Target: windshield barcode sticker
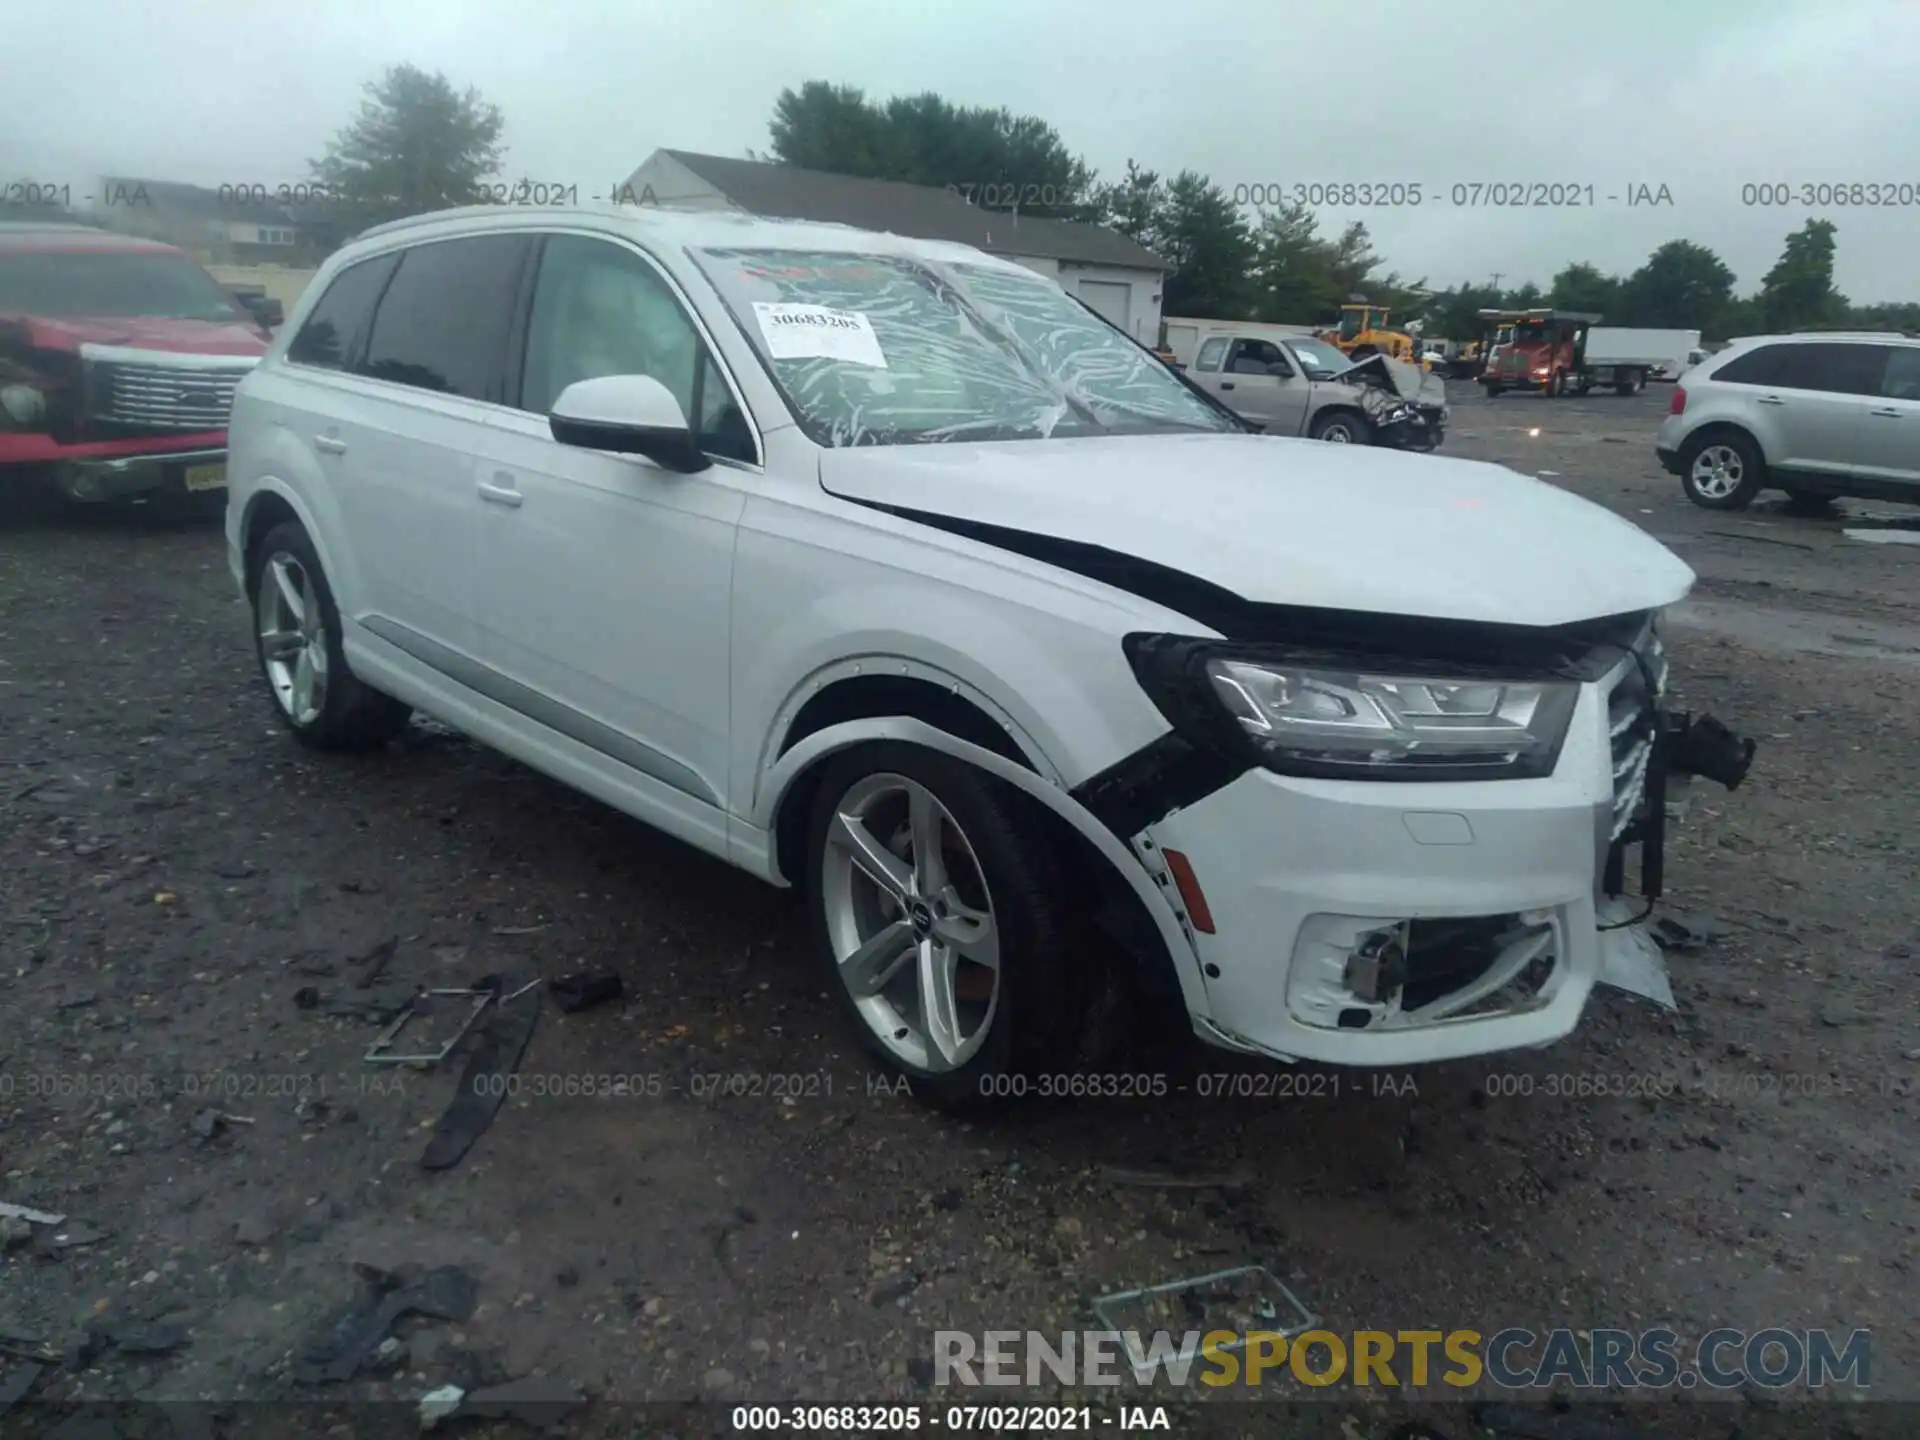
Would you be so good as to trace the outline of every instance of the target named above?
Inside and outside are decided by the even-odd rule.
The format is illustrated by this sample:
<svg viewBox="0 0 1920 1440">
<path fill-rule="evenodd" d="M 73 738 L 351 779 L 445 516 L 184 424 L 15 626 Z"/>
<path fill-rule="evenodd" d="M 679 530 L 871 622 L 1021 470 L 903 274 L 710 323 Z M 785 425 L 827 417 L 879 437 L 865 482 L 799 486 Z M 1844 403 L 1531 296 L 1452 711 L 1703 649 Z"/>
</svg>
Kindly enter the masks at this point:
<svg viewBox="0 0 1920 1440">
<path fill-rule="evenodd" d="M 867 314 L 807 304 L 754 302 L 754 311 L 771 356 L 776 359 L 803 358 L 823 358 L 883 369 L 889 368 Z"/>
</svg>

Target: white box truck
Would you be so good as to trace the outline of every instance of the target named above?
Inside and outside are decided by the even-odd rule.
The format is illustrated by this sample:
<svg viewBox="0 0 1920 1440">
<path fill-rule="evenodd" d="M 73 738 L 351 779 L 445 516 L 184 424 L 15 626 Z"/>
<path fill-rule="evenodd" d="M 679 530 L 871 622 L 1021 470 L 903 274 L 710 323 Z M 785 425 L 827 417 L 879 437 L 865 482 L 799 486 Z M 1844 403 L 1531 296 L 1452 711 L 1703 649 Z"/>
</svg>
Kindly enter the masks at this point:
<svg viewBox="0 0 1920 1440">
<path fill-rule="evenodd" d="M 1596 326 L 1589 330 L 1585 347 L 1584 362 L 1590 370 L 1646 366 L 1645 379 L 1674 380 L 1687 368 L 1690 353 L 1700 347 L 1700 330 L 1612 327 Z M 1595 376 L 1595 383 L 1607 383 Z"/>
</svg>

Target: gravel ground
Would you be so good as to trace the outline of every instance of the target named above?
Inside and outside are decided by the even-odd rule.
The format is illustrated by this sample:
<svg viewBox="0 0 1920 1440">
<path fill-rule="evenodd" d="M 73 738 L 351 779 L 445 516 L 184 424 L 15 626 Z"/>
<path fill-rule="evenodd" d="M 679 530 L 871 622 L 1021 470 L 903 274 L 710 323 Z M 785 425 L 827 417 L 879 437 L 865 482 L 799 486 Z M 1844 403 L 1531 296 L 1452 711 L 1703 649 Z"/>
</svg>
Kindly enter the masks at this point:
<svg viewBox="0 0 1920 1440">
<path fill-rule="evenodd" d="M 49 1399 L 271 1399 L 295 1392 L 290 1359 L 325 1312 L 355 1295 L 355 1266 L 461 1265 L 479 1282 L 468 1321 L 409 1321 L 384 1373 L 319 1393 L 385 1399 L 539 1373 L 627 1402 L 954 1401 L 929 1385 L 933 1330 L 1088 1328 L 1089 1297 L 1246 1263 L 1266 1263 L 1335 1331 L 1668 1324 L 1686 1338 L 1719 1326 L 1871 1328 L 1875 1395 L 1920 1398 L 1917 956 L 1915 782 L 1920 766 L 1920 597 L 1913 549 L 1845 540 L 1842 513 L 1712 515 L 1689 506 L 1650 455 L 1665 388 L 1631 399 L 1460 398 L 1447 453 L 1498 460 L 1598 500 L 1669 542 L 1702 576 L 1673 639 L 1680 704 L 1716 712 L 1763 743 L 1747 787 L 1702 793 L 1670 853 L 1670 904 L 1724 920 L 1725 939 L 1672 957 L 1678 1014 L 1603 991 L 1576 1036 L 1545 1051 L 1394 1074 L 1312 1071 L 1304 1082 L 1143 1036 L 1127 1064 L 1169 1080 L 1166 1097 L 1035 1104 L 994 1123 L 956 1123 L 888 1093 L 840 1032 L 805 960 L 802 916 L 792 900 L 436 726 L 360 761 L 307 756 L 277 728 L 259 685 L 217 526 L 118 513 L 8 512 L 0 541 L 0 1199 L 69 1216 L 0 1254 L 0 1331 L 72 1350 L 88 1323 L 171 1322 L 181 1343 L 154 1357 L 113 1348 L 41 1378 Z M 624 1001 L 572 1016 L 547 1006 L 503 1111 L 461 1165 L 428 1174 L 418 1155 L 457 1085 L 457 1062 L 423 1073 L 361 1063 L 376 1027 L 340 1003 L 510 971 L 550 977 L 604 967 L 624 977 Z M 1662 1404 L 1660 1434 L 1900 1433 L 1896 1406 L 1777 1407 L 1756 1389 L 1726 1405 Z M 1377 1440 L 1396 1419 L 1380 1396 L 1336 1386 L 1294 1420 L 1294 1433 Z M 1227 1181 L 1183 1190 L 1115 1180 L 1113 1166 Z M 1470 1433 L 1460 1406 L 1433 1408 L 1438 1435 Z M 1159 1394 L 1185 1433 L 1195 1396 Z M 370 989 L 355 985 L 368 955 L 389 957 Z M 1248 1410 L 1197 1406 L 1244 1429 Z M 1111 1392 L 1073 1394 L 1111 1414 Z"/>
</svg>

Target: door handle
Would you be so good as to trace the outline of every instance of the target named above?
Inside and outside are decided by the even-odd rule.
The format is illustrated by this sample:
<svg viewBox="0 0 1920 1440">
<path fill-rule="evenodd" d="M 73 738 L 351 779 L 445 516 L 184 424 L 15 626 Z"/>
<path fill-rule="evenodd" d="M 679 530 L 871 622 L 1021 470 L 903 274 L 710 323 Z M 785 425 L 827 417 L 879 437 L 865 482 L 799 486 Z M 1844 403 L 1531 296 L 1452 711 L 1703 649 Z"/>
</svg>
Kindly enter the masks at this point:
<svg viewBox="0 0 1920 1440">
<path fill-rule="evenodd" d="M 1897 408 L 1889 407 L 1869 409 L 1869 415 L 1876 417 L 1889 418 L 1899 418 L 1901 413 Z"/>
<path fill-rule="evenodd" d="M 1230 381 L 1222 381 L 1219 388 L 1224 391 L 1230 391 L 1234 389 L 1234 382 Z"/>
<path fill-rule="evenodd" d="M 523 502 L 524 496 L 509 483 L 502 483 L 487 481 L 480 481 L 477 487 L 479 495 L 483 500 L 511 508 L 518 508 Z"/>
<path fill-rule="evenodd" d="M 315 449 L 323 453 L 333 455 L 340 455 L 345 453 L 347 449 L 346 442 L 332 436 L 323 435 L 314 437 L 313 442 Z"/>
<path fill-rule="evenodd" d="M 1760 397 L 1757 403 L 1774 406 L 1780 406 L 1786 403 L 1777 396 L 1767 395 Z"/>
</svg>

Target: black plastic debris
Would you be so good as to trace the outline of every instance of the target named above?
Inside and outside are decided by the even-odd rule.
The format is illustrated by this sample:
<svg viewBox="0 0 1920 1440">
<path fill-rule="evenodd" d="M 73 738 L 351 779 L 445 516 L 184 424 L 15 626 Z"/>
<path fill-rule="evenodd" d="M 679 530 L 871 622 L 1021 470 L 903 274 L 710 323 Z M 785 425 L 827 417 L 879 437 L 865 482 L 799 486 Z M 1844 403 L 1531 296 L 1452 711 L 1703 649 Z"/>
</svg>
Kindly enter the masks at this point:
<svg viewBox="0 0 1920 1440">
<path fill-rule="evenodd" d="M 363 1282 L 363 1293 L 352 1303 L 341 1308 L 311 1336 L 293 1362 L 293 1377 L 304 1386 L 348 1381 L 371 1360 L 395 1323 L 404 1315 L 416 1314 L 458 1323 L 470 1318 L 477 1304 L 478 1283 L 468 1272 L 450 1265 L 421 1273 L 416 1267 L 402 1267 L 390 1272 L 370 1266 L 355 1266 Z"/>
<path fill-rule="evenodd" d="M 565 1013 L 575 1013 L 622 997 L 624 993 L 622 980 L 618 974 L 606 972 L 597 974 L 580 974 L 559 978 L 550 982 L 549 988 L 557 1006 Z"/>
<path fill-rule="evenodd" d="M 389 936 L 373 947 L 366 955 L 348 962 L 362 967 L 353 982 L 355 989 L 368 989 L 383 973 L 396 952 L 399 941 L 399 936 Z"/>
<path fill-rule="evenodd" d="M 96 1342 L 101 1349 L 109 1348 L 123 1355 L 136 1356 L 157 1356 L 171 1353 L 189 1344 L 186 1329 L 178 1324 L 127 1322 L 96 1322 L 88 1327 L 88 1339 Z"/>
<path fill-rule="evenodd" d="M 1664 949 L 1686 951 L 1699 949 L 1726 936 L 1730 928 L 1723 922 L 1707 914 L 1668 909 L 1650 920 L 1647 928 L 1652 938 Z"/>
<path fill-rule="evenodd" d="M 441 1118 L 420 1160 L 427 1170 L 446 1169 L 459 1162 L 492 1121 L 509 1090 L 508 1078 L 514 1073 L 534 1032 L 542 1006 L 538 983 L 523 975 L 507 977 L 487 976 L 473 988 L 496 988 L 500 997 L 476 1030 L 478 1035 L 456 1093 Z"/>
</svg>

